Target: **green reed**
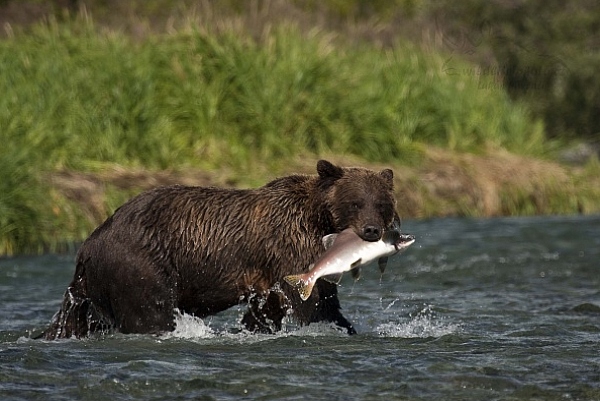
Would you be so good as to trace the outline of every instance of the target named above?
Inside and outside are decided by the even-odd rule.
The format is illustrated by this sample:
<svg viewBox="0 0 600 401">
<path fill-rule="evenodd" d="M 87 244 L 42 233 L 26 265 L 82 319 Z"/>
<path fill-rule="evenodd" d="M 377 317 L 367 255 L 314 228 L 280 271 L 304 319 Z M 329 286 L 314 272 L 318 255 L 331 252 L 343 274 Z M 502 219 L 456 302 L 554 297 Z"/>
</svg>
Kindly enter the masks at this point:
<svg viewBox="0 0 600 401">
<path fill-rule="evenodd" d="M 523 154 L 536 155 L 544 152 L 543 127 L 531 119 L 526 108 L 514 103 L 489 77 L 481 76 L 467 64 L 444 55 L 430 52 L 400 41 L 387 50 L 365 43 L 354 43 L 318 30 L 304 35 L 291 24 L 276 26 L 254 39 L 234 27 L 213 32 L 190 24 L 169 34 L 153 35 L 137 39 L 115 31 L 100 30 L 87 20 L 70 23 L 50 23 L 0 41 L 0 164 L 0 223 L 0 254 L 43 248 L 57 239 L 81 239 L 93 224 L 81 219 L 76 211 L 64 212 L 70 207 L 43 177 L 56 170 L 96 171 L 108 165 L 151 169 L 182 168 L 225 168 L 243 173 L 251 164 L 279 164 L 297 155 L 339 154 L 356 156 L 367 161 L 417 165 L 425 146 L 447 147 L 457 151 L 478 152 L 499 147 Z"/>
</svg>

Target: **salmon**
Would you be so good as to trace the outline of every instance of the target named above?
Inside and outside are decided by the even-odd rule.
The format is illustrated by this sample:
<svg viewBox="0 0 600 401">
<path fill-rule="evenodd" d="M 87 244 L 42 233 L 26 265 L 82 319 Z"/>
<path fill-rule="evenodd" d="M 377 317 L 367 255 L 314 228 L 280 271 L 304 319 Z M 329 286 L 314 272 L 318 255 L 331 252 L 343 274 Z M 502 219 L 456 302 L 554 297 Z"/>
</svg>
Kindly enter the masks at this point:
<svg viewBox="0 0 600 401">
<path fill-rule="evenodd" d="M 303 301 L 308 299 L 316 282 L 320 277 L 338 283 L 343 273 L 350 271 L 356 280 L 360 274 L 360 267 L 378 259 L 380 269 L 382 273 L 385 269 L 388 257 L 403 251 L 415 242 L 415 236 L 408 234 L 401 234 L 399 230 L 394 229 L 385 231 L 381 239 L 374 242 L 365 241 L 349 228 L 337 234 L 331 234 L 322 238 L 326 251 L 315 263 L 310 265 L 308 273 L 284 276 L 284 280 L 298 290 Z"/>
</svg>

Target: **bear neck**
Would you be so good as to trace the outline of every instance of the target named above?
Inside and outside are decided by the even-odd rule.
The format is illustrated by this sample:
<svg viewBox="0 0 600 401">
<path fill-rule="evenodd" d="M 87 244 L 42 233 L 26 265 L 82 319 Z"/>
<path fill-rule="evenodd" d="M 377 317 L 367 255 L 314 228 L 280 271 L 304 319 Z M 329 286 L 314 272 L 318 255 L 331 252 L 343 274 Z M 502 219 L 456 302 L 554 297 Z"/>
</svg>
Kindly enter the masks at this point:
<svg viewBox="0 0 600 401">
<path fill-rule="evenodd" d="M 314 238 L 316 242 L 320 243 L 322 237 L 328 234 L 337 232 L 334 223 L 332 216 L 329 210 L 328 201 L 329 185 L 324 185 L 317 175 L 293 175 L 276 179 L 266 184 L 263 189 L 269 192 L 273 198 L 274 202 L 291 214 L 296 222 L 308 232 L 314 234 Z"/>
<path fill-rule="evenodd" d="M 305 211 L 308 211 L 308 215 L 309 223 L 318 235 L 321 238 L 326 235 L 337 232 L 332 215 L 329 209 L 327 198 L 327 192 L 319 185 L 317 177 L 314 177 L 307 192 L 306 205 Z"/>
</svg>

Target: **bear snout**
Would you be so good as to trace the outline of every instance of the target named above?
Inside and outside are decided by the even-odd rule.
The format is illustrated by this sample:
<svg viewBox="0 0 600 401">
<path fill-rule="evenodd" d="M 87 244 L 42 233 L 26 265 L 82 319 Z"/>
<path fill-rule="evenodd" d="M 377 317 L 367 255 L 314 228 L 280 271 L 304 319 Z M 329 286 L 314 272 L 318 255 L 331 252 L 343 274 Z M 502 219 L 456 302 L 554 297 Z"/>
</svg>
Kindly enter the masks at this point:
<svg viewBox="0 0 600 401">
<path fill-rule="evenodd" d="M 366 224 L 362 229 L 362 231 L 360 235 L 363 240 L 368 241 L 372 241 L 372 242 L 380 240 L 383 232 L 382 227 L 372 224 Z"/>
</svg>

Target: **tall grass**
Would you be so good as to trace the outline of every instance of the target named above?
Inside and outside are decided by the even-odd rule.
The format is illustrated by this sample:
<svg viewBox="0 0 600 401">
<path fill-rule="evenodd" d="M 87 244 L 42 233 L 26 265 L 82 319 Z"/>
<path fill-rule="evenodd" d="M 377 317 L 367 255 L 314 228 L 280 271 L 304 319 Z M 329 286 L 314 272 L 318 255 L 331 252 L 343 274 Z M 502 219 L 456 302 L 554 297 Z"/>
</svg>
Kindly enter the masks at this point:
<svg viewBox="0 0 600 401">
<path fill-rule="evenodd" d="M 513 104 L 501 90 L 481 90 L 476 76 L 447 74 L 443 69 L 443 56 L 425 53 L 416 47 L 402 43 L 389 50 L 380 50 L 373 47 L 347 44 L 318 32 L 306 38 L 290 26 L 278 27 L 257 42 L 234 32 L 215 35 L 191 28 L 168 36 L 155 36 L 138 43 L 116 33 L 101 33 L 86 23 L 71 27 L 56 24 L 39 28 L 32 34 L 0 42 L 0 121 L 3 125 L 2 138 L 37 153 L 42 164 L 51 168 L 63 167 L 84 168 L 99 162 L 149 166 L 159 168 L 185 164 L 247 163 L 252 158 L 283 158 L 300 151 L 315 153 L 326 151 L 354 154 L 369 160 L 395 160 L 414 150 L 418 143 L 452 147 L 461 150 L 474 150 L 491 144 L 519 152 L 528 152 L 540 146 L 539 129 L 527 116 L 526 110 Z"/>
<path fill-rule="evenodd" d="M 43 177 L 31 162 L 30 151 L 26 148 L 15 148 L 11 143 L 4 143 L 0 155 L 0 255 L 8 255 L 20 252 L 30 252 L 37 253 L 45 251 L 54 251 L 81 239 L 90 229 L 90 223 L 79 209 L 75 208 L 44 182 Z"/>
<path fill-rule="evenodd" d="M 212 168 L 225 166 L 241 172 L 251 164 L 280 162 L 298 154 L 338 153 L 355 155 L 367 160 L 417 164 L 424 146 L 433 145 L 474 152 L 490 147 L 503 147 L 518 153 L 536 153 L 543 150 L 541 126 L 530 119 L 526 109 L 512 103 L 505 93 L 487 83 L 474 74 L 452 74 L 444 69 L 445 57 L 402 42 L 386 50 L 367 44 L 350 43 L 317 30 L 306 36 L 290 25 L 277 26 L 255 40 L 235 29 L 214 33 L 190 25 L 168 35 L 152 36 L 137 41 L 125 35 L 96 29 L 92 23 L 79 21 L 73 24 L 50 23 L 0 42 L 0 164 L 0 208 L 0 254 L 26 248 L 26 244 L 46 244 L 57 230 L 84 231 L 77 218 L 56 212 L 57 204 L 48 196 L 49 188 L 42 183 L 43 173 L 59 169 L 94 170 L 108 164 L 155 169 L 193 167 Z"/>
</svg>

